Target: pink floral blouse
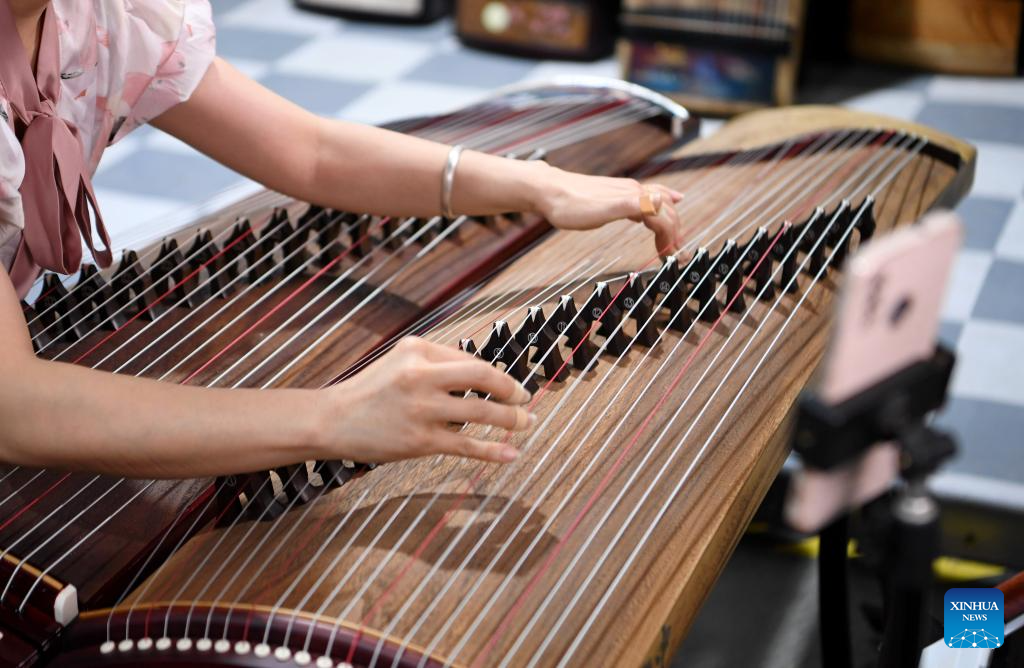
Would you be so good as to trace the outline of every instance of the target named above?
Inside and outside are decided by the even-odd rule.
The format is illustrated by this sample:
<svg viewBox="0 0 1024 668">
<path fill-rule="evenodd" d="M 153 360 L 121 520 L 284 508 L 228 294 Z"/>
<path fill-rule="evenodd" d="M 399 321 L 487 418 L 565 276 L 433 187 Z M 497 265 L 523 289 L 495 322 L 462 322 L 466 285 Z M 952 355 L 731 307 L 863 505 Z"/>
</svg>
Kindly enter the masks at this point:
<svg viewBox="0 0 1024 668">
<path fill-rule="evenodd" d="M 78 128 L 89 173 L 94 173 L 105 148 L 173 106 L 188 99 L 204 75 L 215 55 L 215 34 L 208 0 L 51 0 L 59 28 L 62 90 L 56 113 Z M 9 270 L 24 227 L 24 215 L 19 191 L 25 171 L 24 156 L 13 129 L 13 121 L 5 92 L 0 85 L 0 263 Z"/>
</svg>

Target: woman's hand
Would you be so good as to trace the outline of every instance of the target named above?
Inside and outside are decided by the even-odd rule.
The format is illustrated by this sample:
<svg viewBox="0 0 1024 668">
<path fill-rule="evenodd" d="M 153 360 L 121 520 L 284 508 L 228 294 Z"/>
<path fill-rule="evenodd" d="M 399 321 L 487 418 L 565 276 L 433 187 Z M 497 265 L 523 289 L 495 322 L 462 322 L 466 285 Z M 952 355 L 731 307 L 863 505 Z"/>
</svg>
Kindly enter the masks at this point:
<svg viewBox="0 0 1024 668">
<path fill-rule="evenodd" d="M 402 340 L 392 350 L 351 379 L 322 391 L 322 415 L 326 416 L 318 449 L 323 458 L 381 462 L 438 454 L 458 455 L 488 461 L 507 463 L 517 458 L 519 452 L 509 444 L 472 438 L 451 428 L 450 424 L 474 423 L 499 427 L 498 437 L 508 430 L 521 431 L 533 426 L 537 420 L 522 406 L 530 400 L 530 393 L 517 381 L 480 359 L 455 349 L 410 337 Z M 449 392 L 464 393 L 470 387 L 489 398 L 453 396 Z"/>
<path fill-rule="evenodd" d="M 562 229 L 581 230 L 596 228 L 614 220 L 626 218 L 642 223 L 654 232 L 658 254 L 677 253 L 682 244 L 680 219 L 674 205 L 683 198 L 681 193 L 657 184 L 643 185 L 633 179 L 589 176 L 565 171 L 542 163 L 535 163 L 538 168 L 536 187 L 538 194 L 534 208 L 554 226 Z M 648 214 L 643 213 L 648 206 Z"/>
</svg>

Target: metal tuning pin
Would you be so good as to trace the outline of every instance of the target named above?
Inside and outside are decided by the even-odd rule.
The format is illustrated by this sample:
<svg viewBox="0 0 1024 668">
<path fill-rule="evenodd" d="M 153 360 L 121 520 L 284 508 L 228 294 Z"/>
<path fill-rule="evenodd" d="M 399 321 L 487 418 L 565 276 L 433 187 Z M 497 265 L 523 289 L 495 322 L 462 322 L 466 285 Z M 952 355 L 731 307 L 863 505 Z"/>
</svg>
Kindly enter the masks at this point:
<svg viewBox="0 0 1024 668">
<path fill-rule="evenodd" d="M 571 362 L 574 367 L 580 370 L 585 369 L 595 357 L 597 349 L 593 342 L 589 339 L 589 325 L 581 316 L 571 295 L 562 295 L 555 311 L 552 315 L 552 319 L 555 324 L 555 329 L 562 335 L 566 337 L 567 344 L 571 352 Z"/>
<path fill-rule="evenodd" d="M 116 305 L 116 310 L 131 316 L 144 312 L 144 317 L 152 318 L 150 306 L 153 291 L 149 290 L 149 278 L 135 250 L 128 250 L 123 253 L 118 267 L 111 280 L 111 287 Z"/>
<path fill-rule="evenodd" d="M 687 288 L 693 288 L 694 295 L 698 302 L 699 319 L 709 322 L 714 322 L 721 313 L 721 309 L 715 297 L 717 286 L 713 273 L 714 268 L 712 264 L 708 250 L 701 247 L 688 264 L 683 273 Z"/>
<path fill-rule="evenodd" d="M 151 265 L 149 273 L 153 303 L 146 316 L 152 318 L 168 310 L 169 306 L 184 298 L 187 292 L 184 284 L 187 264 L 176 240 L 172 238 L 164 240 L 156 261 Z"/>
<path fill-rule="evenodd" d="M 76 307 L 70 315 L 74 320 L 87 322 L 91 330 L 95 324 L 107 329 L 117 329 L 126 319 L 115 310 L 112 294 L 108 283 L 95 265 L 87 263 L 82 265 L 75 288 Z"/>
<path fill-rule="evenodd" d="M 531 364 L 542 364 L 545 378 L 563 381 L 568 377 L 568 371 L 557 345 L 558 335 L 552 320 L 546 318 L 540 306 L 529 307 L 527 315 L 514 335 L 516 342 L 523 348 L 533 348 L 533 353 L 530 359 Z"/>
<path fill-rule="evenodd" d="M 188 274 L 193 276 L 187 283 L 187 289 L 186 304 L 191 307 L 196 307 L 221 290 L 224 284 L 224 276 L 218 272 L 223 262 L 223 257 L 219 255 L 219 249 L 209 230 L 200 230 L 197 235 L 192 245 L 186 253 Z"/>
<path fill-rule="evenodd" d="M 481 358 L 495 365 L 500 364 L 504 365 L 506 373 L 521 382 L 531 393 L 537 391 L 537 384 L 531 377 L 528 381 L 529 373 L 529 365 L 525 348 L 518 343 L 512 334 L 507 322 L 500 320 L 493 323 L 491 331 L 479 351 Z"/>
<path fill-rule="evenodd" d="M 850 201 L 843 199 L 833 215 L 831 227 L 827 237 L 827 242 L 830 248 L 832 260 L 830 264 L 837 269 L 841 269 L 849 250 L 852 237 L 852 230 L 847 229 L 851 226 L 853 216 Z"/>
<path fill-rule="evenodd" d="M 23 300 L 21 302 L 22 314 L 26 322 L 30 335 L 34 351 L 39 352 L 42 348 L 47 347 L 53 342 L 50 336 L 45 323 L 39 317 L 39 312 L 32 306 Z"/>
<path fill-rule="evenodd" d="M 855 225 L 859 234 L 859 244 L 863 244 L 873 236 L 876 228 L 876 221 L 874 211 L 874 196 L 868 195 L 858 208 L 854 217 L 855 221 Z"/>
<path fill-rule="evenodd" d="M 599 323 L 596 333 L 606 338 L 602 348 L 608 353 L 617 356 L 624 354 L 627 348 L 627 341 L 619 324 L 622 322 L 623 312 L 619 299 L 620 295 L 613 295 L 607 282 L 602 281 L 597 283 L 593 292 L 584 305 L 580 308 L 580 317 L 588 323 L 592 332 L 595 322 Z"/>
<path fill-rule="evenodd" d="M 824 264 L 824 256 L 826 248 L 826 243 L 818 243 L 823 227 L 827 225 L 828 217 L 824 209 L 819 206 L 810 217 L 800 226 L 803 233 L 802 250 L 810 258 L 805 265 L 805 271 L 812 276 L 816 276 Z"/>
<path fill-rule="evenodd" d="M 742 312 L 746 307 L 745 299 L 741 293 L 741 289 L 744 281 L 743 260 L 735 240 L 729 238 L 712 264 L 716 281 L 720 283 L 726 282 L 726 291 L 722 301 L 732 312 Z"/>
<path fill-rule="evenodd" d="M 637 272 L 631 272 L 627 278 L 627 282 L 622 292 L 621 298 L 625 318 L 635 321 L 636 333 L 633 337 L 627 337 L 627 348 L 637 343 L 646 347 L 651 347 L 657 342 L 658 336 L 657 328 L 653 322 L 653 311 L 654 301 L 651 296 L 653 289 L 646 286 L 641 274 Z"/>
</svg>

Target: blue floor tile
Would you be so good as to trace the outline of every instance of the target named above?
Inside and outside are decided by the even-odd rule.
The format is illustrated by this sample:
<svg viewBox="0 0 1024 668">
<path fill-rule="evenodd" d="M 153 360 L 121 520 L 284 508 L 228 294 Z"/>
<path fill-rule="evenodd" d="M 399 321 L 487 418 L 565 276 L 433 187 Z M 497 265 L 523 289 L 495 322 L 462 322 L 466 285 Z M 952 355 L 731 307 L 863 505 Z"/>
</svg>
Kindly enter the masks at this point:
<svg viewBox="0 0 1024 668">
<path fill-rule="evenodd" d="M 97 188 L 106 188 L 119 190 L 138 196 L 146 196 L 200 203 L 243 180 L 238 174 L 201 155 L 169 152 L 147 148 L 134 153 L 97 174 L 94 182 Z"/>
<path fill-rule="evenodd" d="M 996 258 L 990 267 L 989 272 L 976 301 L 972 317 L 1015 323 L 1024 324 L 1024 263 Z"/>
<path fill-rule="evenodd" d="M 535 61 L 479 52 L 463 51 L 437 53 L 405 76 L 405 80 L 422 81 L 457 85 L 495 88 L 520 81 L 537 66 Z"/>
<path fill-rule="evenodd" d="M 963 328 L 963 324 L 949 321 L 944 321 L 940 323 L 939 334 L 939 340 L 949 348 L 955 349 L 959 342 L 959 339 Z"/>
<path fill-rule="evenodd" d="M 1014 205 L 1013 201 L 988 197 L 973 196 L 968 198 L 956 209 L 963 219 L 965 226 L 964 247 L 979 250 L 994 250 Z"/>
<path fill-rule="evenodd" d="M 1007 106 L 941 102 L 929 102 L 916 117 L 918 122 L 949 133 L 960 138 L 1019 145 L 1024 145 L 1024 108 L 1015 108 Z"/>
<path fill-rule="evenodd" d="M 261 83 L 277 93 L 308 110 L 321 115 L 332 115 L 374 87 L 372 85 L 334 80 L 323 79 L 295 74 L 271 73 L 259 79 Z"/>
<path fill-rule="evenodd" d="M 217 28 L 217 54 L 227 58 L 241 58 L 249 60 L 272 62 L 286 55 L 306 43 L 305 37 L 293 34 L 260 30 L 250 28 L 229 26 Z"/>
<path fill-rule="evenodd" d="M 936 418 L 936 425 L 955 431 L 959 450 L 955 458 L 945 467 L 946 471 L 967 473 L 1020 482 L 1024 480 L 1024 442 L 1020 439 L 1024 431 L 1024 411 L 1017 407 L 995 402 L 954 398 Z"/>
</svg>

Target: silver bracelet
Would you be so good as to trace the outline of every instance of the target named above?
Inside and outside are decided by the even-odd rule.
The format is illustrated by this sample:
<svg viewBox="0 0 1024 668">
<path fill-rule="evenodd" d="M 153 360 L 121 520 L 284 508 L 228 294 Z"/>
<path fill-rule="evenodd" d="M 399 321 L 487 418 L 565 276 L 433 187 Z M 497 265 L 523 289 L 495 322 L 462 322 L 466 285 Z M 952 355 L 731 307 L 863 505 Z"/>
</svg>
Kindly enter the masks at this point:
<svg viewBox="0 0 1024 668">
<path fill-rule="evenodd" d="M 452 219 L 456 217 L 452 209 L 452 195 L 455 173 L 458 164 L 464 147 L 461 145 L 455 145 L 449 151 L 442 179 L 441 207 L 442 215 L 448 219 Z"/>
</svg>

